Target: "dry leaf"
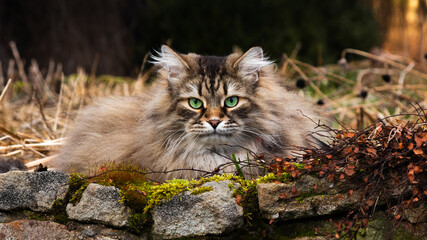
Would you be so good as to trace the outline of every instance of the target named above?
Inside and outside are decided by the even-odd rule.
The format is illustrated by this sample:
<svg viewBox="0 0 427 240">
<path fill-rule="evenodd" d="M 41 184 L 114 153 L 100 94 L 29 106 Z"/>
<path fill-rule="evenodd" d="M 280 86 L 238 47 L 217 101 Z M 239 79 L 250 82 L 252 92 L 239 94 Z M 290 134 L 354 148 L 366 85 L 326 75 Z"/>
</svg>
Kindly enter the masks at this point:
<svg viewBox="0 0 427 240">
<path fill-rule="evenodd" d="M 422 155 L 424 153 L 422 149 L 413 149 L 413 152 L 417 155 Z"/>
<path fill-rule="evenodd" d="M 287 199 L 288 198 L 286 194 L 287 193 L 280 193 L 280 194 L 279 198 L 282 199 Z"/>
<path fill-rule="evenodd" d="M 242 197 L 241 195 L 236 195 L 236 202 L 239 206 L 240 205 Z"/>
</svg>

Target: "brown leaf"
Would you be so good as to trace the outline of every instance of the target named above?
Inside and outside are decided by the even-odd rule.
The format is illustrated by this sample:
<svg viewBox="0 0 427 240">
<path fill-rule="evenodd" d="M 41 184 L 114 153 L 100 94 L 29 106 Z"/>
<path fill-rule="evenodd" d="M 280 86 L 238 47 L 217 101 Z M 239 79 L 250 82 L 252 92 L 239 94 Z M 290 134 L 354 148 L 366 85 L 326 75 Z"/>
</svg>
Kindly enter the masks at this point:
<svg viewBox="0 0 427 240">
<path fill-rule="evenodd" d="M 377 155 L 377 153 L 376 149 L 372 148 L 368 148 L 366 149 L 367 151 L 368 152 L 374 155 Z"/>
<path fill-rule="evenodd" d="M 294 186 L 293 188 L 292 186 L 291 191 L 293 195 L 293 196 L 297 196 L 298 194 L 297 190 Z"/>
<path fill-rule="evenodd" d="M 342 200 L 342 195 L 340 193 L 338 196 L 339 201 L 340 200 Z"/>
<path fill-rule="evenodd" d="M 417 155 L 422 155 L 424 153 L 422 149 L 413 149 L 413 152 Z"/>
<path fill-rule="evenodd" d="M 399 220 L 401 217 L 402 216 L 398 214 L 396 215 L 395 215 L 394 219 L 397 220 Z"/>
<path fill-rule="evenodd" d="M 407 175 L 409 180 L 410 180 L 411 183 L 413 183 L 415 179 L 414 169 L 411 169 L 409 170 Z"/>
<path fill-rule="evenodd" d="M 370 208 L 374 203 L 374 201 L 372 199 L 368 199 L 366 202 L 366 203 Z"/>
<path fill-rule="evenodd" d="M 291 175 L 294 179 L 297 175 L 297 171 L 292 171 L 291 174 Z"/>
<path fill-rule="evenodd" d="M 418 133 L 415 137 L 414 139 L 416 143 L 416 147 L 418 148 L 418 147 L 422 146 L 423 143 L 427 141 L 427 132 L 423 132 L 425 133 Z"/>
<path fill-rule="evenodd" d="M 355 133 L 353 132 L 347 132 L 345 133 L 344 134 L 344 138 L 350 138 L 355 136 Z"/>
<path fill-rule="evenodd" d="M 349 176 L 352 176 L 355 172 L 353 169 L 347 168 L 345 170 L 345 174 Z"/>
<path fill-rule="evenodd" d="M 362 219 L 362 223 L 361 221 L 362 224 L 362 227 L 367 227 L 368 225 L 368 219 L 364 218 L 366 219 Z"/>
<path fill-rule="evenodd" d="M 331 154 L 328 154 L 324 156 L 329 159 L 333 157 L 332 156 Z"/>
<path fill-rule="evenodd" d="M 334 174 L 329 174 L 328 177 L 329 180 L 332 181 L 334 180 Z"/>
<path fill-rule="evenodd" d="M 281 192 L 279 198 L 282 199 L 287 199 L 288 198 L 286 194 L 286 193 L 283 192 L 282 194 Z"/>
<path fill-rule="evenodd" d="M 339 179 L 342 180 L 346 177 L 345 176 L 344 174 L 340 174 L 340 175 Z"/>
<path fill-rule="evenodd" d="M 270 219 L 269 222 L 270 226 L 273 222 L 274 223 L 275 220 L 274 219 Z"/>
<path fill-rule="evenodd" d="M 236 202 L 239 206 L 240 205 L 242 197 L 241 195 L 236 195 Z"/>
<path fill-rule="evenodd" d="M 350 190 L 348 191 L 349 195 L 353 195 L 354 190 Z"/>
<path fill-rule="evenodd" d="M 315 190 L 317 189 L 317 185 L 316 183 L 313 187 L 314 191 Z"/>
<path fill-rule="evenodd" d="M 412 142 L 408 144 L 408 149 L 411 150 L 414 148 L 414 144 Z"/>
</svg>

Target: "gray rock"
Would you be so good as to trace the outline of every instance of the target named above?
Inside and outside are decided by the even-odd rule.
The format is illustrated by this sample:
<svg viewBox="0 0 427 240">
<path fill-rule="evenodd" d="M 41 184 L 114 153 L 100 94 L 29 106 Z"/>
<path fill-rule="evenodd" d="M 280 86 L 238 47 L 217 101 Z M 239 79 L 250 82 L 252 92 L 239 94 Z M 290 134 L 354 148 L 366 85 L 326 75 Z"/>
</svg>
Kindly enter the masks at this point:
<svg viewBox="0 0 427 240">
<path fill-rule="evenodd" d="M 120 191 L 115 187 L 109 186 L 111 187 L 104 186 L 97 184 L 91 183 L 84 192 L 79 203 L 75 206 L 71 203 L 67 205 L 66 212 L 70 219 L 86 222 L 94 221 L 95 222 L 99 222 L 108 225 L 118 227 L 128 226 L 128 220 L 130 216 L 130 211 L 123 203 L 119 202 L 120 198 Z"/>
<path fill-rule="evenodd" d="M 346 194 L 320 194 L 318 189 L 314 190 L 312 187 L 313 183 L 310 176 L 310 181 L 304 180 L 301 182 L 285 184 L 283 183 L 271 183 L 261 184 L 257 185 L 259 206 L 263 216 L 268 219 L 276 219 L 280 218 L 285 220 L 302 218 L 332 214 L 338 212 L 351 209 L 357 202 L 358 193 L 355 191 L 350 197 Z M 297 189 L 298 195 L 293 197 L 292 190 L 293 186 Z M 309 182 L 309 187 L 301 185 L 305 182 Z M 281 198 L 281 193 L 285 193 L 286 198 Z M 325 184 L 321 184 L 321 189 L 325 188 Z"/>
<path fill-rule="evenodd" d="M 79 234 L 73 231 L 68 231 L 66 226 L 56 223 L 47 221 L 25 220 L 20 220 L 12 222 L 0 224 L 0 239 L 16 240 L 27 239 L 36 239 L 40 240 L 57 239 L 78 239 Z"/>
<path fill-rule="evenodd" d="M 409 222 L 414 224 L 416 223 L 420 223 L 427 222 L 427 208 L 425 202 L 422 202 L 418 207 L 410 208 L 404 210 L 403 214 L 403 218 L 408 220 Z"/>
<path fill-rule="evenodd" d="M 214 190 L 197 195 L 192 195 L 188 191 L 173 197 L 170 201 L 164 203 L 158 206 L 153 209 L 153 218 L 154 222 L 153 229 L 153 234 L 162 238 L 169 239 L 183 237 L 200 236 L 208 234 L 221 234 L 230 231 L 243 225 L 243 211 L 242 207 L 238 205 L 232 195 L 232 191 L 229 187 L 230 181 L 223 181 L 219 182 L 208 182 L 202 186 L 211 186 Z M 239 184 L 233 184 L 234 188 L 238 188 Z"/>
<path fill-rule="evenodd" d="M 36 211 L 48 211 L 52 209 L 53 202 L 58 198 L 64 198 L 68 189 L 69 175 L 64 173 L 51 171 L 37 172 L 12 171 L 10 172 L 0 174 L 0 210 L 29 209 Z"/>
</svg>

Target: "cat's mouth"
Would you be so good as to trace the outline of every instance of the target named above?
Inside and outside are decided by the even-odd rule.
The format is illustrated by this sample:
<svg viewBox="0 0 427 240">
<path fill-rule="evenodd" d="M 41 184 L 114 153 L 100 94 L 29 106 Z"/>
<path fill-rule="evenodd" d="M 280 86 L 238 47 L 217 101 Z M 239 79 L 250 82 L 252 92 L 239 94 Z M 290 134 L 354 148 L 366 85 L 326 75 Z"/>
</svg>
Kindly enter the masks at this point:
<svg viewBox="0 0 427 240">
<path fill-rule="evenodd" d="M 232 133 L 230 132 L 223 132 L 213 131 L 215 132 L 210 132 L 199 136 L 203 137 L 228 137 L 232 136 Z"/>
</svg>

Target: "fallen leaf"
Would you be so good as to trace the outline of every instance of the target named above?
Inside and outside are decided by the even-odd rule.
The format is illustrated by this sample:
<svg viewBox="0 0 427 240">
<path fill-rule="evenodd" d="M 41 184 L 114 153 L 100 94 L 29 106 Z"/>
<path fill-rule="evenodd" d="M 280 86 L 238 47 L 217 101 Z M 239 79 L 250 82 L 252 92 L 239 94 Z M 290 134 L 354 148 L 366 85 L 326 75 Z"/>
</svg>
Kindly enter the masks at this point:
<svg viewBox="0 0 427 240">
<path fill-rule="evenodd" d="M 291 191 L 293 195 L 293 196 L 297 196 L 298 194 L 297 190 L 294 186 L 293 188 L 292 186 Z"/>
<path fill-rule="evenodd" d="M 236 195 L 236 202 L 239 206 L 240 205 L 242 197 L 241 195 Z"/>
<path fill-rule="evenodd" d="M 366 219 L 362 219 L 362 225 L 363 227 L 367 227 L 368 225 L 368 219 L 364 218 Z"/>
<path fill-rule="evenodd" d="M 415 177 L 414 170 L 412 169 L 411 169 L 408 171 L 408 175 L 407 173 L 408 178 L 412 184 L 413 181 L 414 183 Z"/>
<path fill-rule="evenodd" d="M 422 155 L 424 153 L 422 149 L 413 149 L 413 152 L 417 155 Z"/>
<path fill-rule="evenodd" d="M 280 193 L 280 194 L 279 198 L 282 199 L 287 199 L 288 198 L 286 194 L 287 193 Z"/>
<path fill-rule="evenodd" d="M 372 148 L 368 148 L 366 149 L 367 151 L 368 152 L 374 155 L 377 155 L 377 153 L 376 149 Z"/>
<path fill-rule="evenodd" d="M 332 181 L 334 180 L 334 174 L 329 174 L 328 177 L 329 180 Z"/>
<path fill-rule="evenodd" d="M 348 168 L 347 168 L 345 170 L 346 175 L 351 176 L 356 172 L 352 169 Z"/>
<path fill-rule="evenodd" d="M 313 187 L 314 191 L 315 190 L 317 189 L 317 185 L 316 183 Z"/>
<path fill-rule="evenodd" d="M 349 192 L 349 195 L 353 195 L 354 190 L 349 190 L 348 194 Z"/>
<path fill-rule="evenodd" d="M 366 202 L 366 203 L 370 208 L 374 203 L 374 201 L 372 199 L 368 199 Z"/>
<path fill-rule="evenodd" d="M 355 133 L 351 132 L 346 132 L 345 134 L 344 132 L 344 137 L 347 138 L 351 138 L 355 136 Z"/>
<path fill-rule="evenodd" d="M 408 144 L 408 149 L 411 150 L 414 148 L 414 144 L 412 142 Z"/>
<path fill-rule="evenodd" d="M 332 156 L 331 154 L 327 154 L 325 157 L 329 159 L 333 157 Z"/>
</svg>

